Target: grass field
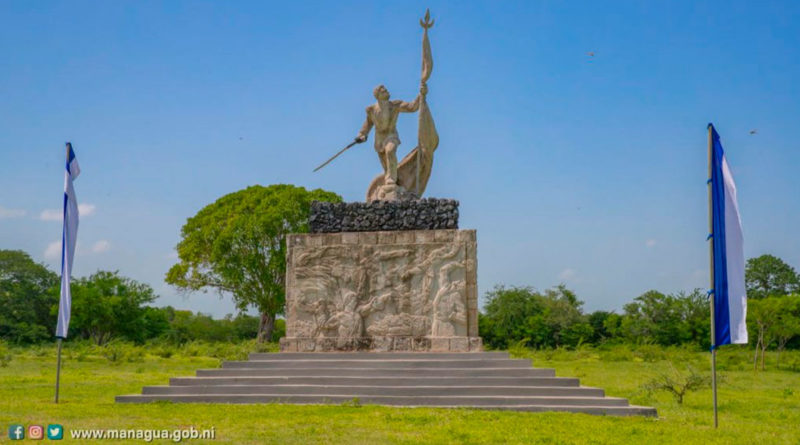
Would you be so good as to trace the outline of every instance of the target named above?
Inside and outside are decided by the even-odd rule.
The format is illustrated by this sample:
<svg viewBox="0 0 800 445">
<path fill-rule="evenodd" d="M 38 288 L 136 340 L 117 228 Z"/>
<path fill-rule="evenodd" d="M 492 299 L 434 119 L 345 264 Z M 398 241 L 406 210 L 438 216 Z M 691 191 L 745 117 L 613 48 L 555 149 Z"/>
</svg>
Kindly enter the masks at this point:
<svg viewBox="0 0 800 445">
<path fill-rule="evenodd" d="M 144 385 L 166 385 L 170 376 L 193 376 L 195 369 L 217 367 L 221 357 L 241 358 L 251 345 L 184 348 L 173 351 L 156 347 L 113 346 L 106 348 L 67 344 L 64 352 L 61 403 L 54 405 L 55 347 L 10 349 L 11 362 L 0 368 L 0 442 L 8 441 L 8 425 L 61 423 L 66 429 L 64 442 L 92 443 L 69 438 L 71 429 L 145 429 L 214 428 L 216 439 L 189 443 L 284 444 L 471 443 L 620 444 L 800 444 L 800 353 L 784 354 L 785 370 L 775 370 L 775 355 L 767 356 L 768 371 L 753 372 L 751 351 L 734 347 L 720 352 L 719 367 L 724 380 L 719 389 L 720 429 L 713 430 L 710 388 L 690 393 L 681 406 L 665 393 L 646 394 L 640 387 L 660 372 L 690 364 L 702 372 L 708 372 L 709 353 L 648 347 L 633 350 L 622 348 L 542 351 L 512 350 L 513 355 L 532 358 L 536 367 L 555 367 L 557 375 L 579 377 L 584 385 L 605 388 L 608 395 L 629 398 L 633 404 L 655 406 L 660 418 L 623 418 L 561 413 L 527 413 L 364 406 L 355 403 L 337 406 L 170 404 L 114 404 L 114 395 L 139 393 Z M 94 440 L 98 443 L 114 443 L 127 441 Z"/>
</svg>

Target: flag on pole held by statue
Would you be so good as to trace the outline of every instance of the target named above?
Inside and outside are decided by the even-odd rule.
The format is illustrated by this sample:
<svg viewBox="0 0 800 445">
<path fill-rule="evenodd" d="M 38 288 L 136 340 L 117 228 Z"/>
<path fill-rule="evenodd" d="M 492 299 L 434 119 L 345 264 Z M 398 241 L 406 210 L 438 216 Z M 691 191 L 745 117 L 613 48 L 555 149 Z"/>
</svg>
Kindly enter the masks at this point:
<svg viewBox="0 0 800 445">
<path fill-rule="evenodd" d="M 72 182 L 80 175 L 80 169 L 71 144 L 67 142 L 66 164 L 63 205 L 63 218 L 61 268 L 61 282 L 60 299 L 56 332 L 56 338 L 67 338 L 71 311 L 71 303 L 70 280 L 77 237 L 79 218 L 78 207 Z"/>
<path fill-rule="evenodd" d="M 713 287 L 711 294 L 714 312 L 713 316 L 714 328 L 713 348 L 728 344 L 746 344 L 748 340 L 746 321 L 746 312 L 747 300 L 745 284 L 745 263 L 743 249 L 743 235 L 737 199 L 736 186 L 718 134 L 711 124 L 709 124 L 711 148 L 710 152 L 712 225 L 713 259 Z"/>
</svg>

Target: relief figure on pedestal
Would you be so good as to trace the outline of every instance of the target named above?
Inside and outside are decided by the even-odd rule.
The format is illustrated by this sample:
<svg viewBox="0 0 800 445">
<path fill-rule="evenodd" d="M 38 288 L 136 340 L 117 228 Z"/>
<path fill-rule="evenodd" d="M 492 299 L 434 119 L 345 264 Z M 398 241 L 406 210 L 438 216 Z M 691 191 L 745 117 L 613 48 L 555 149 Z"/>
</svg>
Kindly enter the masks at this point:
<svg viewBox="0 0 800 445">
<path fill-rule="evenodd" d="M 345 291 L 342 305 L 335 314 L 330 317 L 325 324 L 331 330 L 335 330 L 337 339 L 343 343 L 347 341 L 347 339 L 360 338 L 364 336 L 364 318 L 374 311 L 383 309 L 383 305 L 385 302 L 383 297 L 373 297 L 367 302 L 359 305 L 358 296 L 354 291 Z"/>
<path fill-rule="evenodd" d="M 451 276 L 451 272 L 461 268 L 459 264 L 451 263 L 446 265 L 440 270 L 439 277 L 439 289 L 432 303 L 433 320 L 431 336 L 436 337 L 448 337 L 460 335 L 465 335 L 466 331 L 467 315 L 467 310 L 462 297 L 465 293 L 465 282 L 461 280 L 454 281 Z"/>
</svg>

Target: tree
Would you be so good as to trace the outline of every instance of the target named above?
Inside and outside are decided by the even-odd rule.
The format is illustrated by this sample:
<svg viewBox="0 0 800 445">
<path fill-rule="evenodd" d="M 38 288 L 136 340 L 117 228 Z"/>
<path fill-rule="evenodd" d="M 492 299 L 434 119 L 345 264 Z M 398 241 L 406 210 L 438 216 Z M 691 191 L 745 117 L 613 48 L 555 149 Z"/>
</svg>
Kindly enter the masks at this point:
<svg viewBox="0 0 800 445">
<path fill-rule="evenodd" d="M 241 312 L 252 306 L 261 313 L 257 340 L 261 342 L 271 339 L 276 315 L 283 312 L 285 300 L 286 234 L 308 232 L 308 218 L 312 201 L 341 202 L 341 197 L 334 193 L 319 189 L 308 191 L 304 188 L 290 185 L 272 185 L 267 187 L 253 186 L 224 196 L 202 209 L 194 216 L 188 219 L 181 231 L 181 240 L 177 246 L 179 261 L 167 273 L 166 282 L 185 292 L 212 289 L 223 295 L 230 294 Z"/>
<path fill-rule="evenodd" d="M 689 342 L 693 342 L 708 348 L 710 344 L 710 306 L 701 290 L 697 289 L 690 293 L 680 292 L 676 294 L 669 295 L 653 290 L 646 292 L 624 306 L 624 313 L 619 330 L 626 340 L 633 342 L 638 342 L 644 340 L 651 340 L 660 345 L 677 345 Z"/>
<path fill-rule="evenodd" d="M 611 338 L 613 334 L 609 328 L 614 325 L 610 320 L 614 314 L 613 312 L 598 310 L 588 315 L 587 320 L 593 331 L 591 338 L 587 339 L 592 343 L 599 343 Z"/>
<path fill-rule="evenodd" d="M 764 298 L 770 296 L 781 296 L 790 294 L 794 292 L 800 292 L 800 277 L 792 267 L 779 258 L 768 254 L 757 257 L 748 259 L 745 270 L 746 287 L 748 298 L 752 299 L 757 298 Z"/>
<path fill-rule="evenodd" d="M 533 288 L 527 287 L 512 287 L 508 288 L 499 285 L 486 294 L 486 302 L 484 310 L 479 319 L 479 329 L 480 335 L 486 343 L 497 348 L 507 348 L 511 342 L 527 338 L 526 319 L 531 314 L 541 313 L 542 308 L 538 301 L 532 297 L 535 292 Z"/>
<path fill-rule="evenodd" d="M 787 343 L 797 336 L 800 336 L 800 295 L 792 295 L 784 297 L 778 299 L 777 306 L 778 306 L 776 316 L 771 328 L 771 336 L 774 338 L 777 345 L 777 352 L 776 367 L 780 367 L 780 359 L 781 353 L 786 347 Z"/>
<path fill-rule="evenodd" d="M 34 262 L 28 254 L 19 250 L 0 250 L 0 309 L 0 337 L 14 343 L 31 343 L 53 338 L 57 317 L 51 313 L 51 307 L 58 305 L 58 276 L 41 264 Z"/>
<path fill-rule="evenodd" d="M 554 347 L 563 346 L 575 346 L 589 340 L 593 335 L 593 330 L 582 310 L 583 302 L 579 300 L 574 292 L 566 288 L 564 283 L 544 292 L 543 299 L 546 314 L 545 321 L 550 333 L 550 337 L 541 342 L 539 346 L 550 346 Z"/>
<path fill-rule="evenodd" d="M 749 332 L 756 332 L 756 339 L 754 361 L 754 370 L 758 369 L 757 368 L 759 353 L 761 354 L 761 369 L 765 370 L 765 352 L 769 346 L 774 340 L 774 331 L 773 326 L 776 322 L 781 310 L 781 299 L 774 297 L 769 297 L 761 299 L 748 301 L 748 307 L 747 322 L 751 325 L 747 328 Z"/>
<path fill-rule="evenodd" d="M 575 294 L 564 286 L 560 285 L 541 294 L 530 287 L 510 287 L 498 286 L 488 293 L 484 311 L 479 320 L 480 334 L 486 343 L 497 348 L 507 348 L 510 344 L 524 340 L 530 346 L 541 347 L 574 346 L 591 338 L 593 330 L 581 311 L 582 302 L 578 300 Z"/>
<path fill-rule="evenodd" d="M 143 305 L 155 301 L 156 296 L 150 286 L 125 277 L 120 276 L 118 272 L 99 271 L 91 276 L 74 280 L 71 285 L 72 297 L 72 310 L 70 326 L 70 333 L 90 338 L 98 345 L 103 345 L 116 336 L 140 343 L 157 335 L 167 327 L 166 317 L 158 314 L 164 312 Z"/>
</svg>

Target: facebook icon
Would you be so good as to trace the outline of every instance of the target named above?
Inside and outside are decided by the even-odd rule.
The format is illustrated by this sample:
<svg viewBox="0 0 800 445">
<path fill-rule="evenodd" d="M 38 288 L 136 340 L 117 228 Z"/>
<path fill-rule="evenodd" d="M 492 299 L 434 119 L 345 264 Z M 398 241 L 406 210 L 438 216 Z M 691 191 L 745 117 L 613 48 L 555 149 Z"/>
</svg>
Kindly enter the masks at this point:
<svg viewBox="0 0 800 445">
<path fill-rule="evenodd" d="M 23 425 L 10 425 L 8 436 L 10 440 L 21 440 L 25 438 L 25 430 Z"/>
</svg>

